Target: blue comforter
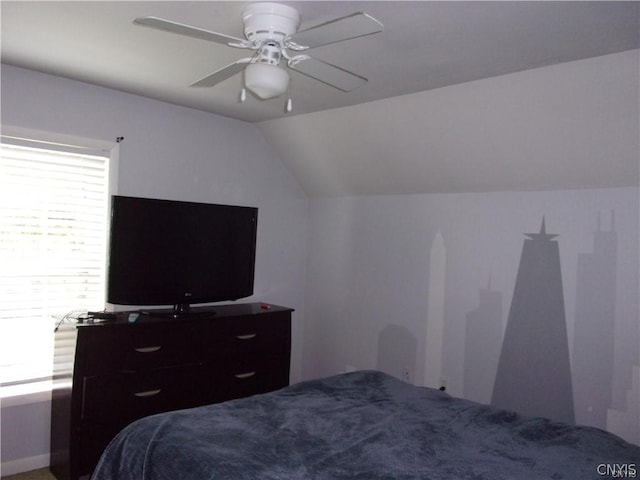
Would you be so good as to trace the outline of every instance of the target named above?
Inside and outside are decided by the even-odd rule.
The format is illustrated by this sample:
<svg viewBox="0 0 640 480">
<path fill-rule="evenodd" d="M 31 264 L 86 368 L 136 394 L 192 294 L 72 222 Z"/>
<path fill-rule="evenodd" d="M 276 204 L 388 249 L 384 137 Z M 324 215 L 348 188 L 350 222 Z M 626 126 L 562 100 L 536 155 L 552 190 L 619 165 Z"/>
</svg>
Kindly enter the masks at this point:
<svg viewBox="0 0 640 480">
<path fill-rule="evenodd" d="M 568 479 L 575 480 L 611 478 L 623 468 L 640 478 L 640 447 L 632 445 L 611 434 L 594 428 L 570 426 L 540 418 L 533 418 L 455 398 L 436 390 L 412 386 L 380 372 L 351 373 L 297 384 L 278 391 L 225 403 L 151 416 L 137 421 L 125 428 L 106 449 L 93 475 L 92 480 L 315 480 L 512 479 L 523 480 L 546 479 Z"/>
</svg>

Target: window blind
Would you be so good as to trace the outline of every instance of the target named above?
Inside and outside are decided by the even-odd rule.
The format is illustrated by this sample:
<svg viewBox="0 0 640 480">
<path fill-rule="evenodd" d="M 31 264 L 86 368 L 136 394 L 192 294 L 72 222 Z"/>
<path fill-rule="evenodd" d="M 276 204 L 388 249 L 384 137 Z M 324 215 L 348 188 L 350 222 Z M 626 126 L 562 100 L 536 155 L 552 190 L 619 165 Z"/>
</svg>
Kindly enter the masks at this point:
<svg viewBox="0 0 640 480">
<path fill-rule="evenodd" d="M 76 148 L 47 148 L 11 144 L 2 142 L 0 146 L 0 326 L 0 384 L 9 385 L 51 378 L 52 371 L 54 326 L 67 313 L 80 309 L 99 310 L 104 307 L 107 229 L 108 225 L 109 153 L 95 154 L 78 153 Z"/>
</svg>

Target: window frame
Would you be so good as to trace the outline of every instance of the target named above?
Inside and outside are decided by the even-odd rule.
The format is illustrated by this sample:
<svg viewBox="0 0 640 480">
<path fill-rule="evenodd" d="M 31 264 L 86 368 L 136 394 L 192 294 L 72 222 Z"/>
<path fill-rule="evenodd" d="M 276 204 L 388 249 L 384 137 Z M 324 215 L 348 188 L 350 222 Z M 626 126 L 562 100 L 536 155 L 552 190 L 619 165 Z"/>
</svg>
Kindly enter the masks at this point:
<svg viewBox="0 0 640 480">
<path fill-rule="evenodd" d="M 45 131 L 12 126 L 2 125 L 0 129 L 0 139 L 2 143 L 75 153 L 88 154 L 88 155 L 97 154 L 108 157 L 107 198 L 106 234 L 108 243 L 109 227 L 108 217 L 111 207 L 111 196 L 118 194 L 118 178 L 120 151 L 120 143 L 124 137 L 119 137 L 112 141 L 100 140 Z M 40 380 L 35 380 L 14 385 L 0 386 L 0 399 L 2 407 L 22 405 L 46 401 L 50 401 L 53 384 L 52 379 Z M 108 258 L 105 254 L 105 262 L 108 262 Z"/>
</svg>

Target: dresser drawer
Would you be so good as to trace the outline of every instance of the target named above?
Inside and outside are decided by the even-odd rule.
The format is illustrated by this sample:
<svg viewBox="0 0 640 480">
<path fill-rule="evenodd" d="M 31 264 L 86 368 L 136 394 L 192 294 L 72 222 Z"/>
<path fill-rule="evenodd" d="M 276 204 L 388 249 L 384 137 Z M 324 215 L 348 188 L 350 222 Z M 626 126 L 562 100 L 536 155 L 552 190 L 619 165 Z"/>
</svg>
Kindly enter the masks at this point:
<svg viewBox="0 0 640 480">
<path fill-rule="evenodd" d="M 207 366 L 207 386 L 208 392 L 207 396 L 212 403 L 249 396 L 282 388 L 289 384 L 289 356 L 274 356 L 254 354 L 228 358 Z"/>
<path fill-rule="evenodd" d="M 275 313 L 267 318 L 244 317 L 239 317 L 210 322 L 208 333 L 203 336 L 207 339 L 202 348 L 206 359 L 227 357 L 231 355 L 237 356 L 248 355 L 256 352 L 287 353 L 290 348 L 290 318 L 288 314 Z"/>
<path fill-rule="evenodd" d="M 202 333 L 193 325 L 189 323 L 177 326 L 173 324 L 159 325 L 129 325 L 105 326 L 101 328 L 80 329 L 79 335 L 87 334 L 84 343 L 84 376 L 94 376 L 122 371 L 135 371 L 150 368 L 166 367 L 187 364 L 198 363 L 202 355 Z"/>
<path fill-rule="evenodd" d="M 85 377 L 83 384 L 83 396 L 81 420 L 85 423 L 123 426 L 138 418 L 165 411 L 192 407 L 203 403 L 203 393 L 205 392 L 206 380 L 203 367 L 178 367 L 92 377 Z"/>
</svg>

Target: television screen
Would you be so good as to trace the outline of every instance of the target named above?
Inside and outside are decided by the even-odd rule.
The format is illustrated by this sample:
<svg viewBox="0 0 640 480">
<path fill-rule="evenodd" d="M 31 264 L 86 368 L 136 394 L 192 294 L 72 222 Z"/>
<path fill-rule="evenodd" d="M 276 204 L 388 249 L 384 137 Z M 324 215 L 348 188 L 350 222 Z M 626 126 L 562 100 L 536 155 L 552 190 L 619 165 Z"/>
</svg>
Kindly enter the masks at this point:
<svg viewBox="0 0 640 480">
<path fill-rule="evenodd" d="M 206 303 L 239 299 L 253 294 L 257 221 L 258 208 L 119 196 L 113 196 L 112 203 L 107 289 L 107 301 L 114 304 L 148 306 L 172 305 L 175 313 L 188 313 L 190 304 Z"/>
</svg>

